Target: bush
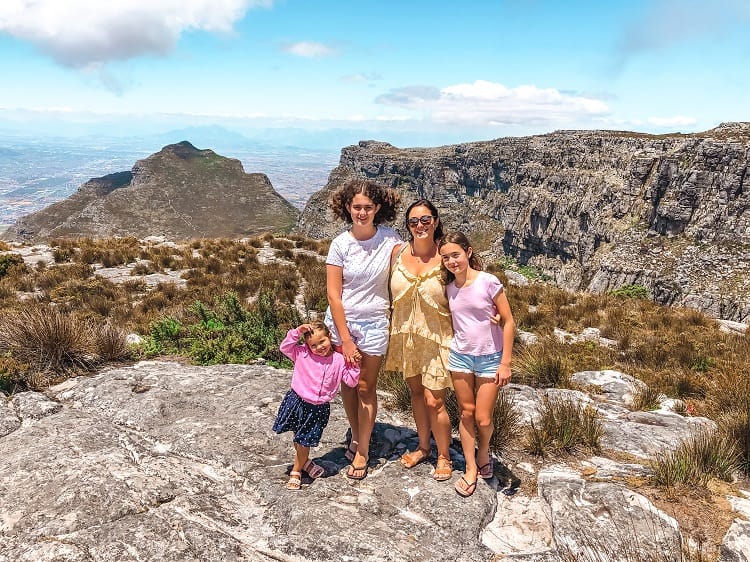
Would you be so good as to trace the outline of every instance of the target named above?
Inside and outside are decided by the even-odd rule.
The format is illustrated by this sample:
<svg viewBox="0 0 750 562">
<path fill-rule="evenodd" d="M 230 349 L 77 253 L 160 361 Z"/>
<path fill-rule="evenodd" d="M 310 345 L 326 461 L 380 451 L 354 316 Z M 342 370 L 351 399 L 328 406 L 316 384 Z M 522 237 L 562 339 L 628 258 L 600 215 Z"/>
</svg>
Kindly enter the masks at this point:
<svg viewBox="0 0 750 562">
<path fill-rule="evenodd" d="M 0 354 L 6 354 L 14 359 L 29 366 L 29 374 L 24 382 L 31 388 L 40 388 L 55 378 L 75 370 L 91 366 L 96 359 L 91 326 L 72 314 L 63 313 L 52 307 L 34 306 L 6 315 L 0 322 Z"/>
<path fill-rule="evenodd" d="M 493 422 L 494 430 L 490 442 L 490 450 L 498 457 L 502 455 L 516 437 L 520 428 L 520 422 L 521 418 L 519 412 L 514 408 L 512 399 L 508 393 L 501 389 L 498 396 L 493 413 Z"/>
<path fill-rule="evenodd" d="M 705 486 L 713 476 L 726 481 L 731 481 L 734 472 L 740 468 L 741 461 L 740 454 L 732 439 L 718 433 L 711 433 L 703 431 L 696 434 L 679 444 L 676 450 L 656 455 L 649 463 L 654 475 L 654 480 L 657 484 L 669 487 L 679 484 L 683 484 L 691 486 Z"/>
<path fill-rule="evenodd" d="M 571 453 L 580 447 L 584 446 L 595 452 L 599 452 L 599 445 L 603 430 L 596 411 L 592 407 L 581 405 L 572 400 L 566 399 L 558 399 L 552 400 L 546 397 L 540 410 L 540 420 L 536 423 L 532 423 L 526 437 L 526 449 L 533 454 L 543 456 L 551 451 Z"/>
<path fill-rule="evenodd" d="M 617 297 L 623 297 L 639 299 L 650 299 L 650 294 L 648 288 L 639 284 L 628 284 L 620 287 L 614 290 L 610 291 L 610 295 Z"/>
<path fill-rule="evenodd" d="M 280 352 L 279 347 L 287 329 L 300 323 L 299 315 L 292 306 L 280 306 L 269 293 L 261 293 L 252 310 L 246 309 L 240 302 L 236 293 L 230 292 L 216 299 L 212 308 L 197 300 L 187 311 L 188 317 L 181 322 L 172 317 L 163 318 L 150 324 L 150 333 L 143 345 L 142 352 L 148 356 L 163 354 L 184 354 L 200 365 L 228 363 L 245 363 L 258 358 L 263 358 L 271 365 L 279 367 L 291 367 L 292 363 Z"/>
<path fill-rule="evenodd" d="M 16 266 L 20 268 L 24 268 L 24 260 L 20 255 L 11 253 L 12 254 L 0 254 L 0 278 L 4 277 L 9 271 L 12 267 Z"/>
</svg>

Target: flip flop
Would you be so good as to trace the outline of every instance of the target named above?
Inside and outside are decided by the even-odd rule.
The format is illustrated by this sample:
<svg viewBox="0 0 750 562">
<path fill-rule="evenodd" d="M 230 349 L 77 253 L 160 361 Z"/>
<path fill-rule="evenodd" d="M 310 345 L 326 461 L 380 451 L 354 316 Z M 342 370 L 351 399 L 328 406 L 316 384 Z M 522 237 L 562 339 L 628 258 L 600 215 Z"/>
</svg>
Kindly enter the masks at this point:
<svg viewBox="0 0 750 562">
<path fill-rule="evenodd" d="M 357 445 L 359 445 L 355 442 L 350 442 L 344 454 L 345 458 L 350 462 L 353 462 L 354 459 L 357 451 Z M 352 445 L 354 445 L 354 448 L 352 448 Z"/>
<path fill-rule="evenodd" d="M 354 466 L 354 464 L 350 464 L 345 474 L 348 479 L 355 480 L 363 480 L 368 474 L 369 466 L 366 464 L 361 467 Z M 358 471 L 363 473 L 361 475 L 357 475 Z"/>
<path fill-rule="evenodd" d="M 494 460 L 490 456 L 489 462 L 479 467 L 478 472 L 479 476 L 485 480 L 493 478 L 494 474 Z"/>
<path fill-rule="evenodd" d="M 405 468 L 412 468 L 425 461 L 429 459 L 429 453 L 421 449 L 416 449 L 415 451 L 407 452 L 403 454 L 400 458 L 400 464 Z"/>
<path fill-rule="evenodd" d="M 301 473 L 297 471 L 290 472 L 290 477 L 286 485 L 286 489 L 295 491 L 300 490 L 301 484 Z"/>
<path fill-rule="evenodd" d="M 304 465 L 303 464 L 302 470 L 304 471 L 313 479 L 319 478 L 325 474 L 325 469 L 319 465 L 308 459 Z"/>
<path fill-rule="evenodd" d="M 463 497 L 469 497 L 475 492 L 477 484 L 477 480 L 471 483 L 470 484 L 463 475 L 456 483 L 454 486 L 455 489 L 458 494 Z M 463 486 L 460 484 L 463 482 Z"/>
</svg>

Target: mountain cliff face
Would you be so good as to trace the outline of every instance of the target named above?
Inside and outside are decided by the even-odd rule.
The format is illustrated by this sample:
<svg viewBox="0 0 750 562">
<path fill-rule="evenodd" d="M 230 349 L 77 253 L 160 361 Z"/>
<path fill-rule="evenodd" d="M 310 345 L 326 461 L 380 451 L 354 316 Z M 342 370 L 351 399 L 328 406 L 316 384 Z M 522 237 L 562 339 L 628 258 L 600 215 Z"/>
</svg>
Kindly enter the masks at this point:
<svg viewBox="0 0 750 562">
<path fill-rule="evenodd" d="M 223 157 L 210 150 L 199 150 L 186 141 L 167 146 L 159 152 L 137 162 L 129 172 L 121 172 L 90 180 L 69 198 L 22 218 L 2 235 L 6 240 L 38 241 L 55 237 L 99 237 L 131 235 L 142 238 L 157 234 L 172 239 L 245 236 L 271 230 L 287 230 L 293 226 L 298 216 L 296 209 L 276 192 L 265 174 L 246 174 L 238 160 Z"/>
<path fill-rule="evenodd" d="M 539 266 L 561 286 L 576 290 L 607 291 L 629 283 L 647 286 L 658 303 L 689 305 L 721 318 L 745 322 L 750 320 L 750 208 L 750 123 L 729 123 L 699 134 L 651 135 L 611 131 L 563 131 L 545 135 L 420 149 L 401 149 L 371 140 L 343 149 L 339 166 L 331 173 L 328 184 L 311 198 L 298 223 L 297 231 L 312 237 L 332 237 L 345 228 L 328 213 L 329 194 L 350 177 L 367 177 L 400 190 L 405 204 L 424 196 L 435 202 L 448 228 L 467 231 L 477 247 L 493 259 L 507 254 L 522 263 Z"/>
</svg>

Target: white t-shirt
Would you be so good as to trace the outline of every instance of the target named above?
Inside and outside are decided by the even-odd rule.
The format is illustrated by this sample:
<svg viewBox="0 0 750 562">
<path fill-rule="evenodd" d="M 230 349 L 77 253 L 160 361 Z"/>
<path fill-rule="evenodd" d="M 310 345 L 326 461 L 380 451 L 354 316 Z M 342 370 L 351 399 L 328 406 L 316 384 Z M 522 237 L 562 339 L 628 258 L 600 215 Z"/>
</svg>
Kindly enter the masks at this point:
<svg viewBox="0 0 750 562">
<path fill-rule="evenodd" d="M 354 238 L 348 230 L 338 236 L 332 241 L 326 261 L 326 264 L 342 267 L 343 280 L 342 289 L 342 301 L 347 321 L 371 321 L 388 315 L 389 307 L 388 281 L 392 248 L 402 242 L 398 233 L 391 227 L 379 225 L 375 234 L 371 239 L 361 241 Z"/>
</svg>

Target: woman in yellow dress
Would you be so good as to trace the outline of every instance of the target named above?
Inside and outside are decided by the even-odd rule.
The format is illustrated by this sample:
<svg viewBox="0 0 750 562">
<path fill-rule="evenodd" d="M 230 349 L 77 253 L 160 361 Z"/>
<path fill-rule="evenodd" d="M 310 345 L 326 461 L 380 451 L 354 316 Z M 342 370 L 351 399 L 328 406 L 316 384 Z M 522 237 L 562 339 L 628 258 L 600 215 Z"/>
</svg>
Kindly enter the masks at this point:
<svg viewBox="0 0 750 562">
<path fill-rule="evenodd" d="M 402 373 L 411 391 L 411 403 L 419 440 L 418 449 L 405 453 L 400 459 L 404 467 L 411 468 L 428 459 L 431 451 L 430 436 L 434 435 L 438 456 L 433 477 L 439 481 L 450 480 L 452 469 L 450 457 L 451 425 L 445 406 L 445 393 L 447 388 L 452 388 L 451 376 L 447 368 L 450 343 L 453 333 L 447 299 L 445 295 L 438 244 L 443 232 L 437 209 L 429 200 L 421 199 L 411 204 L 406 211 L 406 225 L 410 241 L 394 248 L 390 283 L 392 302 L 390 337 L 385 369 Z"/>
</svg>

